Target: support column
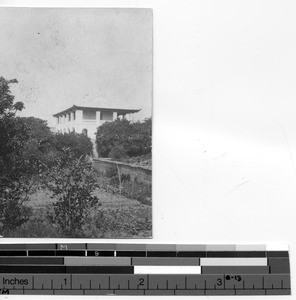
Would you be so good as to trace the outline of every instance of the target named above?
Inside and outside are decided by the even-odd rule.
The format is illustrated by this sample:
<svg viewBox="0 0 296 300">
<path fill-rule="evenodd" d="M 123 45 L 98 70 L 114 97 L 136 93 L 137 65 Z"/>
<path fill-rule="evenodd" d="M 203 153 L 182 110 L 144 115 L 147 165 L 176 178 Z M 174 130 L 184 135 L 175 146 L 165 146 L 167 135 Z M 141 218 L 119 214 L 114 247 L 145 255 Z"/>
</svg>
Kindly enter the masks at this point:
<svg viewBox="0 0 296 300">
<path fill-rule="evenodd" d="M 73 125 L 74 122 L 74 112 L 69 113 L 71 114 L 71 121 Z"/>
<path fill-rule="evenodd" d="M 116 120 L 117 116 L 117 112 L 113 112 L 113 121 Z"/>
<path fill-rule="evenodd" d="M 84 125 L 83 122 L 83 111 L 81 110 L 76 110 L 75 121 L 76 126 L 75 124 L 76 133 L 82 133 L 82 130 L 86 127 L 82 126 Z"/>
<path fill-rule="evenodd" d="M 97 127 L 101 125 L 101 119 L 100 121 L 101 117 L 101 112 L 100 111 L 96 111 L 96 125 Z"/>
<path fill-rule="evenodd" d="M 76 119 L 78 122 L 82 122 L 83 116 L 83 111 L 81 110 L 76 110 Z"/>
</svg>

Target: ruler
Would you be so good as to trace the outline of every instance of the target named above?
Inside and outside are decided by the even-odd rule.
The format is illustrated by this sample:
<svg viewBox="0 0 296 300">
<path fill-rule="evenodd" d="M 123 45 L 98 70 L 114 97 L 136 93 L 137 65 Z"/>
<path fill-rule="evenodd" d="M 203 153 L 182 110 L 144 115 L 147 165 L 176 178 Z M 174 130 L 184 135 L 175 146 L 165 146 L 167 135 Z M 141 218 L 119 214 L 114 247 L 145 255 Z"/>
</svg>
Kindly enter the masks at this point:
<svg viewBox="0 0 296 300">
<path fill-rule="evenodd" d="M 287 295 L 291 295 L 290 276 L 290 266 L 288 249 L 272 249 L 267 246 L 259 245 L 189 245 L 155 244 L 110 244 L 106 243 L 90 244 L 79 244 L 70 243 L 66 244 L 0 244 L 0 294 L 49 295 Z"/>
</svg>

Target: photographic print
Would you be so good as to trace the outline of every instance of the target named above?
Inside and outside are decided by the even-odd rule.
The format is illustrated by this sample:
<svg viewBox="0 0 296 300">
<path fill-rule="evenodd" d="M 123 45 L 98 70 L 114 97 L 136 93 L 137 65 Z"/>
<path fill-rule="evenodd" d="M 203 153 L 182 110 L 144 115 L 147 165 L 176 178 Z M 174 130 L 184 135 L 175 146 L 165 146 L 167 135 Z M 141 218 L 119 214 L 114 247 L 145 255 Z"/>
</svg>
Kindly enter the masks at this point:
<svg viewBox="0 0 296 300">
<path fill-rule="evenodd" d="M 0 199 L 0 236 L 7 238 L 27 237 L 32 238 L 148 238 L 152 236 L 152 44 L 152 10 L 146 9 L 57 8 L 0 8 Z"/>
</svg>

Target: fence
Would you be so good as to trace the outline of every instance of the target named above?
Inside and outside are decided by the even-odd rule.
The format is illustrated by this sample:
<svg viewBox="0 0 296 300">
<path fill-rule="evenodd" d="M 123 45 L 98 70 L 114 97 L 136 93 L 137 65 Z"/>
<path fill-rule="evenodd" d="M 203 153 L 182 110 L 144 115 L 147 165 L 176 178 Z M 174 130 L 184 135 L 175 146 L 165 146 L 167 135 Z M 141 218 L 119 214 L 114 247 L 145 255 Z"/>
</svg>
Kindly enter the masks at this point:
<svg viewBox="0 0 296 300">
<path fill-rule="evenodd" d="M 136 177 L 138 181 L 150 183 L 152 182 L 152 170 L 142 167 L 130 164 L 115 161 L 111 161 L 107 159 L 100 158 L 96 158 L 94 159 L 93 160 L 94 168 L 99 171 L 103 173 L 104 173 L 108 170 L 107 169 L 113 166 L 114 166 L 120 170 L 118 171 L 122 174 L 130 175 L 130 176 L 132 180 Z"/>
</svg>

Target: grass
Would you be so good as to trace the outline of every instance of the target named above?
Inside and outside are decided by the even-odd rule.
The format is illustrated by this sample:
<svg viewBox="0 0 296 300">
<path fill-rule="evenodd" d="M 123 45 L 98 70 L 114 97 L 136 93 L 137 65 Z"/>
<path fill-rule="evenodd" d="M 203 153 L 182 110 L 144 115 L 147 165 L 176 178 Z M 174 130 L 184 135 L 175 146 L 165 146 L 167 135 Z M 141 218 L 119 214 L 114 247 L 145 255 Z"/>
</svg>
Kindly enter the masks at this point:
<svg viewBox="0 0 296 300">
<path fill-rule="evenodd" d="M 122 195 L 130 199 L 136 200 L 143 204 L 152 206 L 152 185 L 151 183 L 139 181 L 136 176 L 133 180 L 129 174 L 122 174 L 119 181 L 118 169 L 114 166 L 110 166 L 105 173 L 96 171 L 97 175 L 97 186 L 102 189 L 110 193 Z"/>
<path fill-rule="evenodd" d="M 97 188 L 93 193 L 100 199 L 100 205 L 93 208 L 88 212 L 86 221 L 82 228 L 80 234 L 72 237 L 80 238 L 144 238 L 151 237 L 152 233 L 152 213 L 151 206 L 142 204 L 138 201 L 129 199 L 123 196 Z M 27 205 L 32 208 L 32 214 L 29 220 L 24 224 L 18 228 L 9 231 L 3 234 L 3 236 L 14 237 L 47 238 L 58 238 L 65 237 L 57 225 L 52 223 L 48 217 L 53 207 L 55 200 L 50 197 L 50 192 L 45 189 L 41 189 L 32 195 Z"/>
</svg>

